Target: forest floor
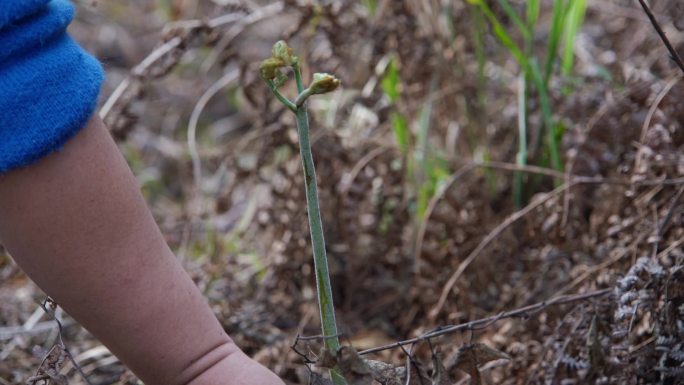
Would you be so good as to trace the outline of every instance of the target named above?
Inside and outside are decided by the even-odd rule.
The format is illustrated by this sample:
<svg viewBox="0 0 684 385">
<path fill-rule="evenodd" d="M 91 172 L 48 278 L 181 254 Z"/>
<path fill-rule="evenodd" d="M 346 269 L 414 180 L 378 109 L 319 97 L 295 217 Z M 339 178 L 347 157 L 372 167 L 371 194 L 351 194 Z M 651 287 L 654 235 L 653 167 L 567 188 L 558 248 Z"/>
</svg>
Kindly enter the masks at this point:
<svg viewBox="0 0 684 385">
<path fill-rule="evenodd" d="M 586 17 L 574 43 L 575 61 L 571 76 L 554 73 L 549 81 L 549 98 L 561 146 L 563 170 L 553 170 L 544 159 L 543 107 L 533 93 L 529 100 L 528 138 L 530 166 L 517 165 L 520 67 L 496 39 L 475 6 L 464 1 L 279 1 L 82 1 L 71 34 L 102 61 L 108 73 L 100 110 L 138 179 L 152 211 L 168 241 L 207 298 L 225 328 L 244 350 L 292 384 L 310 384 L 310 361 L 319 354 L 320 341 L 295 339 L 320 334 L 305 199 L 294 117 L 274 99 L 258 75 L 258 66 L 276 40 L 286 39 L 302 59 L 306 80 L 315 72 L 331 72 L 343 80 L 340 91 L 311 100 L 312 138 L 334 295 L 343 342 L 360 351 L 423 335 L 436 329 L 492 317 L 419 342 L 362 355 L 404 368 L 409 354 L 414 384 L 462 384 L 479 375 L 483 384 L 684 384 L 684 151 L 684 84 L 675 65 L 636 0 L 589 1 Z M 45 295 L 0 250 L 0 384 L 25 383 L 60 337 L 54 321 L 39 307 Z M 102 345 L 60 310 L 62 339 L 92 384 L 136 384 L 136 380 Z M 684 53 L 684 34 L 678 30 L 677 1 L 654 1 L 651 5 L 676 49 Z M 543 3 L 531 54 L 544 57 L 552 14 L 549 2 Z M 69 363 L 62 368 L 72 384 L 85 383 Z M 514 204 L 515 178 L 523 183 L 521 201 Z M 499 8 L 491 5 L 507 29 L 515 29 Z M 434 379 L 441 365 L 447 370 L 444 378 Z M 160 53 L 156 61 L 143 61 L 151 52 Z M 540 305 L 511 314 L 506 313 L 535 303 Z M 195 152 L 187 142 L 195 131 Z"/>
</svg>

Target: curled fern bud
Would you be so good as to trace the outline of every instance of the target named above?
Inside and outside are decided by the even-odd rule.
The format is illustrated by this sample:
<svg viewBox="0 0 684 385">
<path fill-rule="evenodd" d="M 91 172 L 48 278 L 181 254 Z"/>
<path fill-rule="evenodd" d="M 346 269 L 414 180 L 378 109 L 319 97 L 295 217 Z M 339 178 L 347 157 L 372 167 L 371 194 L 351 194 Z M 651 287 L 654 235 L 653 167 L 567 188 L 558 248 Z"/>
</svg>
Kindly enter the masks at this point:
<svg viewBox="0 0 684 385">
<path fill-rule="evenodd" d="M 298 63 L 298 57 L 293 55 L 293 50 L 289 47 L 285 41 L 281 40 L 274 44 L 272 51 L 272 58 L 280 59 L 284 64 L 290 66 Z"/>
<path fill-rule="evenodd" d="M 310 87 L 311 94 L 321 94 L 330 92 L 336 89 L 341 83 L 339 79 L 332 75 L 325 73 L 315 73 L 313 76 L 313 81 Z"/>
<path fill-rule="evenodd" d="M 278 72 L 276 76 L 272 81 L 273 85 L 276 89 L 281 87 L 287 80 L 288 79 L 287 75 L 279 71 Z"/>
<path fill-rule="evenodd" d="M 286 66 L 286 63 L 281 59 L 273 57 L 263 60 L 259 67 L 260 76 L 265 80 L 272 80 L 278 78 L 281 73 L 279 68 Z"/>
</svg>

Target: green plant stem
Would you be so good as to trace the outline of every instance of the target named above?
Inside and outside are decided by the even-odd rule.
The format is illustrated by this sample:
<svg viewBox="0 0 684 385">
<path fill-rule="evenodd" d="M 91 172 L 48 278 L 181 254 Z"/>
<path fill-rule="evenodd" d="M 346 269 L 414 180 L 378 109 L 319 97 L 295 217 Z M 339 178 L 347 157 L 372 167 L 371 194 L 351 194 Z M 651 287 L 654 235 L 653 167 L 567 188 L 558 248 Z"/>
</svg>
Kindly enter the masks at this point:
<svg viewBox="0 0 684 385">
<path fill-rule="evenodd" d="M 518 152 L 516 155 L 516 163 L 520 166 L 526 166 L 528 157 L 527 142 L 530 91 L 533 85 L 529 71 L 529 66 L 522 66 L 522 72 L 519 77 L 518 90 Z M 534 57 L 533 48 L 535 29 L 539 14 L 540 8 L 539 0 L 529 0 L 526 6 L 526 28 L 529 33 L 525 36 L 524 45 L 524 52 L 526 57 L 530 58 Z M 520 209 L 523 205 L 524 197 L 524 176 L 522 172 L 518 171 L 514 174 L 513 191 L 513 198 L 515 207 Z"/>
<path fill-rule="evenodd" d="M 567 12 L 567 8 L 573 1 L 558 0 L 554 0 L 552 14 L 551 28 L 549 33 L 546 62 L 545 61 L 543 76 L 543 83 L 548 84 L 556 61 L 558 46 L 562 37 L 563 26 Z"/>
<path fill-rule="evenodd" d="M 308 115 L 306 109 L 300 107 L 296 114 L 299 137 L 299 141 L 305 180 L 305 187 L 309 222 L 315 266 L 317 287 L 321 312 L 323 335 L 332 336 L 337 334 L 331 288 L 324 240 L 322 223 L 318 198 L 317 182 L 309 136 Z M 339 347 L 336 338 L 325 338 L 326 346 L 335 353 Z"/>
<path fill-rule="evenodd" d="M 518 29 L 522 35 L 524 41 L 530 40 L 532 32 L 533 32 L 528 26 L 517 14 L 516 10 L 512 6 L 508 0 L 498 0 L 498 2 L 504 12 L 513 23 Z"/>
<path fill-rule="evenodd" d="M 301 107 L 312 94 L 311 88 L 307 88 L 299 94 L 295 100 L 294 103 L 297 108 Z"/>
<path fill-rule="evenodd" d="M 527 101 L 528 97 L 528 80 L 527 71 L 523 71 L 518 80 L 518 152 L 516 155 L 516 163 L 520 166 L 526 166 L 527 154 L 527 131 L 528 105 Z M 513 194 L 514 205 L 518 208 L 522 207 L 523 203 L 523 173 L 519 171 L 514 173 Z"/>
<path fill-rule="evenodd" d="M 549 152 L 550 162 L 553 169 L 557 171 L 562 171 L 563 167 L 560 155 L 560 145 L 557 136 L 552 114 L 551 105 L 549 98 L 548 91 L 542 78 L 542 74 L 536 61 L 532 61 L 530 68 L 532 79 L 534 82 L 539 93 L 540 102 L 543 120 L 547 137 L 547 143 Z"/>
<path fill-rule="evenodd" d="M 325 338 L 324 342 L 327 349 L 334 354 L 339 350 L 339 342 L 329 273 L 317 189 L 317 182 L 309 134 L 309 121 L 306 106 L 304 105 L 296 109 L 296 118 L 304 175 L 309 224 L 312 242 L 317 290 L 323 335 L 330 338 Z M 332 380 L 335 385 L 346 385 L 346 382 L 336 367 L 330 371 Z M 298 88 L 301 81 L 301 75 L 298 67 L 295 67 L 295 76 L 297 80 Z"/>
<path fill-rule="evenodd" d="M 293 70 L 296 84 L 298 93 L 301 94 L 304 90 L 305 89 L 302 78 L 301 71 L 300 67 L 298 63 L 296 63 L 292 65 Z"/>
<path fill-rule="evenodd" d="M 572 71 L 574 56 L 574 44 L 579 30 L 584 20 L 587 5 L 585 0 L 575 0 L 570 3 L 569 13 L 566 17 L 567 21 L 564 26 L 564 46 L 562 60 L 562 75 L 566 77 L 570 76 Z"/>
<path fill-rule="evenodd" d="M 268 81 L 268 84 L 272 92 L 280 102 L 286 106 L 287 108 L 296 113 L 297 111 L 297 106 L 287 98 L 279 92 L 279 91 L 275 85 L 272 81 Z"/>
</svg>

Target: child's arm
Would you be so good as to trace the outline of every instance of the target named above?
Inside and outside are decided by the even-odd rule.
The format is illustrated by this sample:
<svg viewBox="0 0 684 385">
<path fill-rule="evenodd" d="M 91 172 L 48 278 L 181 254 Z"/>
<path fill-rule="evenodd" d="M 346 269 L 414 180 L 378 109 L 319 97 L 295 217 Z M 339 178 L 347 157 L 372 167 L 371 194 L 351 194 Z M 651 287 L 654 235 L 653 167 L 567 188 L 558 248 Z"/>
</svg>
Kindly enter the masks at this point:
<svg viewBox="0 0 684 385">
<path fill-rule="evenodd" d="M 139 191 L 137 182 L 100 120 L 95 118 L 59 152 L 50 155 L 33 165 L 0 175 L 0 238 L 16 261 L 38 285 L 107 346 L 148 385 L 199 384 L 231 384 L 276 385 L 282 383 L 276 376 L 244 355 L 225 333 L 196 287 L 167 246 Z"/>
</svg>

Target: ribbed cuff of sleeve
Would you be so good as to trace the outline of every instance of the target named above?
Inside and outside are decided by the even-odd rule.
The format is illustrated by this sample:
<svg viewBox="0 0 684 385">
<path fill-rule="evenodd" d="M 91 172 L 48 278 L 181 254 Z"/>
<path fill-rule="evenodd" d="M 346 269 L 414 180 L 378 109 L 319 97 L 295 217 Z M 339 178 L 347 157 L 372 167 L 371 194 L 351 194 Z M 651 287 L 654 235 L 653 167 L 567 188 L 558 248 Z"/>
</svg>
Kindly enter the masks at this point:
<svg viewBox="0 0 684 385">
<path fill-rule="evenodd" d="M 60 148 L 84 126 L 94 110 L 103 78 L 103 72 L 99 62 L 80 48 L 66 33 L 65 29 L 73 17 L 74 7 L 66 0 L 54 0 L 36 9 L 38 1 L 9 1 L 8 3 L 24 3 L 34 13 L 28 14 L 27 8 L 0 6 L 0 22 L 4 20 L 10 24 L 0 25 L 0 173 L 29 164 Z"/>
</svg>

